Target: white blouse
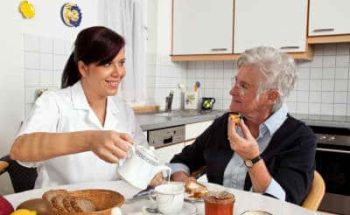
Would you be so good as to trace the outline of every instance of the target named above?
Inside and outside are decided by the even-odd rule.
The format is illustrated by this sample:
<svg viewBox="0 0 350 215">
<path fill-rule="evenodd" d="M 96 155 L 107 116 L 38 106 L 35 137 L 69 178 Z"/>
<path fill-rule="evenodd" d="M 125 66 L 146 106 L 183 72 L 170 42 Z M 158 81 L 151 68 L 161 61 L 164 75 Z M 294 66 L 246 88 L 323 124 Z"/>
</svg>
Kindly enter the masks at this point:
<svg viewBox="0 0 350 215">
<path fill-rule="evenodd" d="M 22 126 L 17 136 L 35 132 L 71 132 L 89 130 L 113 130 L 119 132 L 127 133 L 133 137 L 135 143 L 142 144 L 147 144 L 147 141 L 135 119 L 134 111 L 120 98 L 116 97 L 108 97 L 107 103 L 105 124 L 102 125 L 88 103 L 84 93 L 80 82 L 78 82 L 70 87 L 55 91 L 45 92 L 42 96 L 38 98 L 30 114 Z M 19 162 L 23 165 L 29 167 L 37 167 L 38 177 L 35 184 L 35 188 L 39 188 L 67 184 L 114 180 L 118 179 L 117 172 L 117 164 L 111 164 L 102 160 L 92 152 L 89 151 L 80 153 L 56 157 L 42 162 Z"/>
</svg>

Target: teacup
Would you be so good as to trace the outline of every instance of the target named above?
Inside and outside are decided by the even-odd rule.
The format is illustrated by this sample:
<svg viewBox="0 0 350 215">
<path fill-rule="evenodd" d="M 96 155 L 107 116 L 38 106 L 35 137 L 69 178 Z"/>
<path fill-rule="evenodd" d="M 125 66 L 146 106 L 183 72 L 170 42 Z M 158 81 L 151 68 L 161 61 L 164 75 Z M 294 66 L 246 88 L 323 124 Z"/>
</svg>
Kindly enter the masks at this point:
<svg viewBox="0 0 350 215">
<path fill-rule="evenodd" d="M 174 214 L 180 212 L 182 209 L 184 201 L 184 184 L 180 182 L 171 182 L 164 184 L 160 185 L 155 188 L 155 193 L 151 196 L 151 200 L 156 203 L 158 210 L 159 211 L 164 214 Z"/>
</svg>

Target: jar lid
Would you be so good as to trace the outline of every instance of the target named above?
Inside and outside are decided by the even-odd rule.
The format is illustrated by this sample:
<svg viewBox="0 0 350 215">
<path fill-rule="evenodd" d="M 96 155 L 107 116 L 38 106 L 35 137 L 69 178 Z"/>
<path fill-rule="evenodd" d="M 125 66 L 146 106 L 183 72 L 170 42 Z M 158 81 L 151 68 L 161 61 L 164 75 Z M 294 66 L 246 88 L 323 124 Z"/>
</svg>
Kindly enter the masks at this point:
<svg viewBox="0 0 350 215">
<path fill-rule="evenodd" d="M 221 204 L 225 204 L 235 202 L 235 197 L 233 194 L 226 191 L 210 191 L 206 193 L 206 194 L 203 198 L 205 202 Z"/>
</svg>

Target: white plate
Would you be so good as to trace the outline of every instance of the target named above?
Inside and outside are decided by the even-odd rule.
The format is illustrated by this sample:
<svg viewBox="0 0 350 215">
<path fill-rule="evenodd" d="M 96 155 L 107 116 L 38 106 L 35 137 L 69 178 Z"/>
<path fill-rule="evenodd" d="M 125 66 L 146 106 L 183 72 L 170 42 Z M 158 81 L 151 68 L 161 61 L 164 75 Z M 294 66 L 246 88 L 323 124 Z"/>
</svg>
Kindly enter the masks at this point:
<svg viewBox="0 0 350 215">
<path fill-rule="evenodd" d="M 185 193 L 185 201 L 190 202 L 203 202 L 203 199 L 201 198 L 196 198 L 192 197 L 189 193 Z"/>
<path fill-rule="evenodd" d="M 184 201 L 191 202 L 203 202 L 203 198 L 195 198 L 190 195 L 191 194 L 185 193 L 184 199 L 186 200 Z"/>
<path fill-rule="evenodd" d="M 176 213 L 173 214 L 176 215 L 174 214 L 178 215 L 180 214 L 183 215 L 193 215 L 197 213 L 197 210 L 195 206 L 191 204 L 190 203 L 184 202 L 182 210 Z M 150 213 L 146 211 L 147 206 L 143 206 L 145 207 L 142 207 L 142 211 L 144 215 L 159 215 L 162 213 Z"/>
</svg>

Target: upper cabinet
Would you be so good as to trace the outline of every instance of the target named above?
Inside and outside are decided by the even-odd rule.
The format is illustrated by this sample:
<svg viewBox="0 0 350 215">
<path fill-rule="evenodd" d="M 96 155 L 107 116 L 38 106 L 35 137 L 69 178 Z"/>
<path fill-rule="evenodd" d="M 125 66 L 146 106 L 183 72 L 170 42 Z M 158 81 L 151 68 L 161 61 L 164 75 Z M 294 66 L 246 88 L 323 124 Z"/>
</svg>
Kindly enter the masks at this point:
<svg viewBox="0 0 350 215">
<path fill-rule="evenodd" d="M 249 48 L 260 46 L 272 46 L 290 54 L 297 59 L 311 59 L 312 53 L 307 44 L 307 18 L 308 0 L 215 0 L 172 0 L 173 5 L 172 18 L 172 61 L 179 61 L 216 60 L 233 60 L 238 58 L 240 53 Z"/>
<path fill-rule="evenodd" d="M 350 42 L 350 24 L 349 26 L 350 15 L 349 11 L 350 5 L 350 0 L 310 0 L 309 19 L 309 30 L 308 34 L 309 36 L 308 41 L 310 44 L 319 43 L 344 42 Z"/>
<path fill-rule="evenodd" d="M 263 45 L 266 46 L 271 46 L 286 52 L 305 52 L 307 47 L 306 41 L 307 29 L 307 0 L 282 0 L 235 0 L 234 42 L 234 53 L 240 53 L 249 48 Z"/>
<path fill-rule="evenodd" d="M 349 26 L 350 14 L 349 10 L 350 8 L 350 0 L 310 0 L 310 6 L 309 29 L 309 36 L 329 35 L 348 34 L 350 33 L 350 24 Z"/>
<path fill-rule="evenodd" d="M 233 41 L 232 37 L 233 31 L 233 0 L 173 0 L 173 10 L 172 55 L 187 55 L 210 54 L 233 54 Z"/>
</svg>

